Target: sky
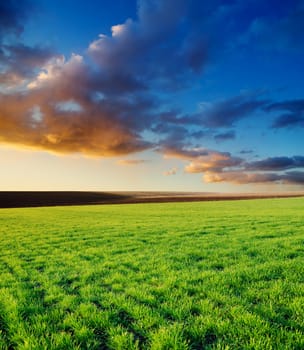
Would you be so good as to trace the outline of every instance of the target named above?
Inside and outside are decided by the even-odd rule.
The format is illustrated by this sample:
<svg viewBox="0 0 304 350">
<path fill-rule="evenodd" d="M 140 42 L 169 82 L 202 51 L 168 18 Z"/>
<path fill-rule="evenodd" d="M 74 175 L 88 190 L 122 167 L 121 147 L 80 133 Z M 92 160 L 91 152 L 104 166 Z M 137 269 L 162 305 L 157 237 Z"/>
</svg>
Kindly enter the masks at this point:
<svg viewBox="0 0 304 350">
<path fill-rule="evenodd" d="M 132 190 L 222 192 L 275 192 L 304 190 L 304 0 L 294 0 L 279 2 L 272 0 L 89 0 L 7 0 L 0 3 L 0 190 L 76 190 L 111 191 Z"/>
</svg>

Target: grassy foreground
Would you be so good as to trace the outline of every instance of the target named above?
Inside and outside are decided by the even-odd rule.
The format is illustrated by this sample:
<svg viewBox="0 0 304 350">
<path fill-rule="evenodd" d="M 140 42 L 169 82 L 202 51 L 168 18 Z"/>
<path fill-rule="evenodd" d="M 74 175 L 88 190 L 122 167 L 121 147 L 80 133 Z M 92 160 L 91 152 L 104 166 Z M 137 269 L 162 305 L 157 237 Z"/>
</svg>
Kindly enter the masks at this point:
<svg viewBox="0 0 304 350">
<path fill-rule="evenodd" d="M 1 209 L 0 216 L 0 349 L 177 349 L 304 349 L 304 198 L 214 202 L 99 206 L 14 209 Z"/>
</svg>

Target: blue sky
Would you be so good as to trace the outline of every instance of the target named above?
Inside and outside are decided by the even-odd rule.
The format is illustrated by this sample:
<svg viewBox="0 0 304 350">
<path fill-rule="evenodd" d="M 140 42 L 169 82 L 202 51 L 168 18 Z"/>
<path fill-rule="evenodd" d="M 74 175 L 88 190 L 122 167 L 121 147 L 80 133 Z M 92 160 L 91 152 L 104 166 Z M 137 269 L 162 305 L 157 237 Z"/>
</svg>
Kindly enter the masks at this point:
<svg viewBox="0 0 304 350">
<path fill-rule="evenodd" d="M 0 160 L 5 171 L 0 176 L 2 189 L 149 190 L 210 191 L 239 192 L 303 190 L 304 181 L 303 129 L 304 125 L 303 67 L 304 1 L 296 0 L 281 3 L 258 0 L 252 1 L 144 0 L 134 1 L 10 0 L 0 4 Z M 51 163 L 53 174 L 51 182 L 48 175 Z"/>
</svg>

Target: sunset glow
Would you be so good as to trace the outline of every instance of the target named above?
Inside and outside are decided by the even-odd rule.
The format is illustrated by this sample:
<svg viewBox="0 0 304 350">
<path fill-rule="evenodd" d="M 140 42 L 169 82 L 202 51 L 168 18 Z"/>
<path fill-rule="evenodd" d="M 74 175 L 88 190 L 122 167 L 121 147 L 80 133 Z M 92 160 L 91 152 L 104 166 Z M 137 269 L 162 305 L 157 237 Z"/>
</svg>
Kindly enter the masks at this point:
<svg viewBox="0 0 304 350">
<path fill-rule="evenodd" d="M 304 4 L 302 0 L 295 0 L 279 3 L 275 1 L 224 1 L 148 0 L 108 1 L 11 0 L 0 3 L 0 157 L 1 163 L 0 190 L 143 190 L 237 192 L 292 191 L 304 190 L 304 98 L 303 94 Z"/>
</svg>

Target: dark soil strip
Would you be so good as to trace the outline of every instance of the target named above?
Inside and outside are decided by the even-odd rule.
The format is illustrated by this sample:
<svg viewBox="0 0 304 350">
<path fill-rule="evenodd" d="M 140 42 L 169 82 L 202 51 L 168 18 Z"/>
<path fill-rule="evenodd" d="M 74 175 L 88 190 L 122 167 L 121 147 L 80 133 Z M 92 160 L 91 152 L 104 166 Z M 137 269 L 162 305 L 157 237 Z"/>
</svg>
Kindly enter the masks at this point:
<svg viewBox="0 0 304 350">
<path fill-rule="evenodd" d="M 124 195 L 112 193 L 97 192 L 57 191 L 51 192 L 53 191 L 32 192 L 28 191 L 14 192 L 14 191 L 0 192 L 0 208 L 34 207 L 47 206 L 82 205 L 114 203 L 129 199 L 128 195 Z"/>
</svg>

